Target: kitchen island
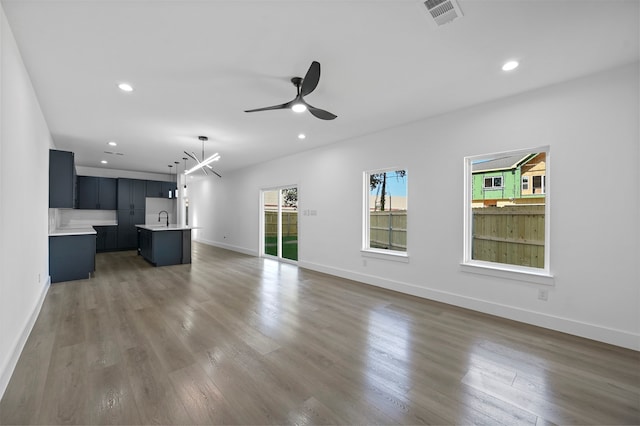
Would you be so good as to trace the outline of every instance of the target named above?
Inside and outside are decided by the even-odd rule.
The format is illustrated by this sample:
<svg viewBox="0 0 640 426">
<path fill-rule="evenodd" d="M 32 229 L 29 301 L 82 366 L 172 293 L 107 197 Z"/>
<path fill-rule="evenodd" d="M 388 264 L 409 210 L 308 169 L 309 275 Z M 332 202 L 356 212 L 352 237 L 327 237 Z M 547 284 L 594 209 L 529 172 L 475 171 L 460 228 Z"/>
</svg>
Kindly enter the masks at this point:
<svg viewBox="0 0 640 426">
<path fill-rule="evenodd" d="M 154 266 L 162 266 L 191 263 L 191 227 L 178 225 L 135 225 L 138 229 L 138 253 L 146 260 Z"/>
</svg>

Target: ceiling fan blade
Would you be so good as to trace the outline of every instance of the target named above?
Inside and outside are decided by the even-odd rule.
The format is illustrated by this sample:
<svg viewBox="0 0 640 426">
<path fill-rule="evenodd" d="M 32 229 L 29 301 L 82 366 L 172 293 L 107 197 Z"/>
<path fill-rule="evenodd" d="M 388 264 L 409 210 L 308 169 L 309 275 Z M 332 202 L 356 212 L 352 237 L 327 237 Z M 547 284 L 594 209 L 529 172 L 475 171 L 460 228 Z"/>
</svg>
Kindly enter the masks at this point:
<svg viewBox="0 0 640 426">
<path fill-rule="evenodd" d="M 320 65 L 317 61 L 313 61 L 302 82 L 300 94 L 303 96 L 305 96 L 314 91 L 318 84 L 320 76 Z"/>
<path fill-rule="evenodd" d="M 306 104 L 309 111 L 309 112 L 317 118 L 325 120 L 332 120 L 338 117 L 332 113 L 312 106 L 308 104 Z"/>
<path fill-rule="evenodd" d="M 246 113 L 270 110 L 286 109 L 290 107 L 293 101 L 289 101 L 291 102 L 284 103 L 284 104 L 266 107 L 248 110 L 245 110 Z"/>
</svg>

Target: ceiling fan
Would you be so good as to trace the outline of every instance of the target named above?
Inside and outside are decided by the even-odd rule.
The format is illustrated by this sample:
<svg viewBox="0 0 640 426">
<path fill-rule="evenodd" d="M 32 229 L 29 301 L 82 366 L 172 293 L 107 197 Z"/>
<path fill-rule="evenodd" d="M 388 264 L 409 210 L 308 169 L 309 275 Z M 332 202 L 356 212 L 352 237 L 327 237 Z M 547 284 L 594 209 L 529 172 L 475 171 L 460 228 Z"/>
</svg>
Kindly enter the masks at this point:
<svg viewBox="0 0 640 426">
<path fill-rule="evenodd" d="M 245 110 L 246 113 L 270 110 L 285 109 L 291 109 L 295 112 L 303 112 L 307 110 L 317 118 L 325 120 L 334 120 L 337 116 L 327 111 L 314 107 L 306 102 L 303 97 L 314 91 L 318 84 L 320 76 L 320 65 L 318 61 L 313 61 L 310 66 L 304 78 L 297 77 L 293 77 L 291 81 L 297 89 L 297 94 L 295 98 L 289 102 L 283 104 L 249 110 Z"/>
</svg>

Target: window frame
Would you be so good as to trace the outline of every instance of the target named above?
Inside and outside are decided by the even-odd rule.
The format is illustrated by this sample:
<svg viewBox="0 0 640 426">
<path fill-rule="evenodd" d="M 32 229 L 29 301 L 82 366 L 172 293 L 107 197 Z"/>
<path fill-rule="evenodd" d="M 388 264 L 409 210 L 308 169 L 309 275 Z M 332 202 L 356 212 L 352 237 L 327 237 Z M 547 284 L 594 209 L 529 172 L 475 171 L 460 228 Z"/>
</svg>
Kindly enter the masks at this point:
<svg viewBox="0 0 640 426">
<path fill-rule="evenodd" d="M 551 176 L 551 158 L 550 145 L 531 148 L 498 152 L 464 157 L 463 162 L 464 167 L 463 208 L 463 245 L 462 260 L 460 264 L 462 271 L 549 285 L 555 285 L 551 267 L 551 188 L 546 180 L 546 176 Z M 477 260 L 472 259 L 472 231 L 473 217 L 472 206 L 473 184 L 472 162 L 479 160 L 484 160 L 509 155 L 520 155 L 543 152 L 546 156 L 545 188 L 545 234 L 544 257 L 544 268 L 539 268 Z"/>
<path fill-rule="evenodd" d="M 542 194 L 542 195 L 546 194 L 546 171 L 544 175 L 533 175 L 531 180 L 532 190 L 532 194 L 536 195 L 538 194 Z M 535 192 L 536 187 L 534 186 L 534 182 L 536 177 L 541 177 L 540 181 L 541 185 L 539 188 L 540 188 L 542 192 L 536 193 L 538 192 Z"/>
<path fill-rule="evenodd" d="M 530 182 L 529 177 L 531 176 L 522 176 L 521 179 L 521 191 L 528 191 L 529 189 Z M 526 183 L 526 187 L 525 186 Z M 525 181 L 526 179 L 526 182 Z"/>
<path fill-rule="evenodd" d="M 487 176 L 483 178 L 483 190 L 500 190 L 504 188 L 504 180 L 502 175 L 498 176 Z M 492 186 L 485 186 L 488 179 L 491 179 L 492 183 Z M 500 185 L 498 186 L 495 185 L 495 181 L 496 179 L 500 179 Z"/>
<path fill-rule="evenodd" d="M 409 187 L 408 178 L 409 170 L 405 167 L 387 167 L 382 169 L 368 170 L 363 172 L 363 220 L 362 241 L 361 252 L 362 256 L 408 263 L 409 259 L 409 219 L 408 221 Z M 394 172 L 402 169 L 406 172 L 405 177 L 405 183 L 407 191 L 406 199 L 407 217 L 406 234 L 407 232 L 407 247 L 406 251 L 401 251 L 389 249 L 370 248 L 370 196 L 370 180 L 369 175 L 387 172 Z"/>
</svg>

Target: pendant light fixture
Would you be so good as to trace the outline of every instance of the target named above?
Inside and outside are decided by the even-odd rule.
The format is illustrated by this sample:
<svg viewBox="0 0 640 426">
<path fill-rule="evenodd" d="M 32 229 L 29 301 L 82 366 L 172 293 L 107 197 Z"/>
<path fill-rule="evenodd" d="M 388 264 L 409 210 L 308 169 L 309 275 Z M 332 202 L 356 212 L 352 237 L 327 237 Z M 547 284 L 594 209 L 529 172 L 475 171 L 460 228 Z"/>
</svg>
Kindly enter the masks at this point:
<svg viewBox="0 0 640 426">
<path fill-rule="evenodd" d="M 171 182 L 173 179 L 173 175 L 172 171 L 173 165 L 168 165 L 169 169 L 170 179 Z M 172 190 L 170 189 L 168 193 L 168 198 L 171 199 L 172 197 Z"/>
<path fill-rule="evenodd" d="M 185 176 L 183 188 L 183 198 L 186 198 L 187 196 L 187 181 L 186 176 Z M 186 173 L 187 167 L 187 157 L 183 157 L 184 163 L 184 169 Z"/>
<path fill-rule="evenodd" d="M 174 161 L 174 162 L 176 169 L 175 189 L 175 191 L 174 195 L 176 199 L 179 197 L 178 186 L 178 173 L 179 163 L 178 161 Z"/>
<path fill-rule="evenodd" d="M 199 169 L 201 169 L 208 176 L 207 168 L 219 177 L 221 177 L 221 175 L 214 171 L 209 164 L 220 159 L 220 154 L 216 153 L 205 159 L 204 154 L 204 142 L 208 140 L 208 136 L 199 136 L 198 138 L 202 143 L 202 161 L 200 161 L 194 153 L 189 153 L 185 151 L 183 152 L 193 159 L 197 164 L 193 167 L 188 170 L 185 170 L 185 175 L 187 175 Z"/>
</svg>

